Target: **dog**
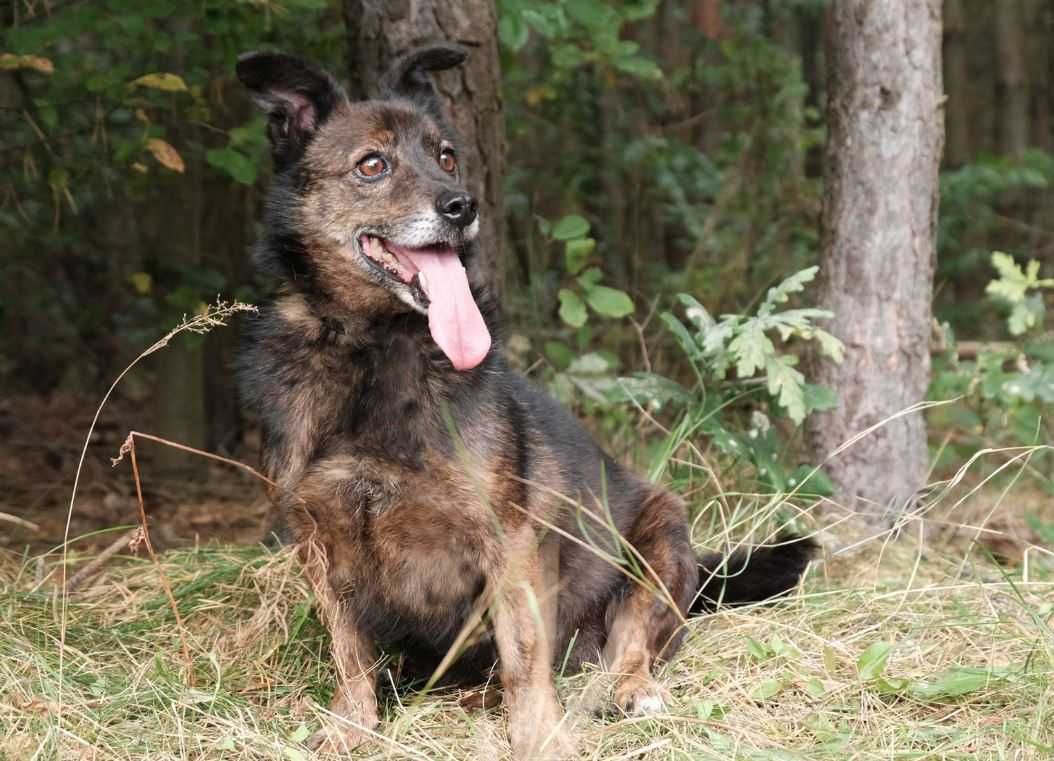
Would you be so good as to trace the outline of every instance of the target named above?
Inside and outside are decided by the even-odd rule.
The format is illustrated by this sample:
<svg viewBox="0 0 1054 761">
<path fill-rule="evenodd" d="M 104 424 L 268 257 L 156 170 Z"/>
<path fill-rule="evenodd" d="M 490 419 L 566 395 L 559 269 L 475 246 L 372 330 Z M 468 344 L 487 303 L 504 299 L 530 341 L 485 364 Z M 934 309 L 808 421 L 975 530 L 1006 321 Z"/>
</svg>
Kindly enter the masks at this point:
<svg viewBox="0 0 1054 761">
<path fill-rule="evenodd" d="M 475 272 L 480 211 L 466 187 L 457 144 L 430 79 L 430 73 L 459 66 L 466 57 L 461 48 L 439 44 L 406 53 L 382 78 L 379 98 L 353 103 L 330 73 L 281 52 L 252 52 L 239 57 L 235 73 L 265 113 L 274 166 L 254 262 L 277 283 L 275 295 L 249 323 L 238 367 L 244 403 L 261 423 L 263 468 L 272 481 L 271 498 L 290 528 L 331 637 L 337 684 L 330 711 L 338 718 L 312 738 L 316 748 L 347 750 L 365 740 L 379 723 L 375 679 L 381 654 L 397 652 L 425 668 L 483 678 L 496 662 L 514 757 L 566 757 L 573 747 L 554 685 L 553 666 L 598 663 L 617 676 L 612 703 L 626 715 L 661 712 L 666 698 L 653 671 L 677 651 L 688 616 L 716 606 L 764 600 L 794 589 L 815 548 L 809 540 L 792 540 L 741 556 L 697 558 L 691 543 L 685 504 L 670 492 L 645 482 L 607 455 L 568 412 L 508 366 L 502 355 L 497 303 Z"/>
</svg>

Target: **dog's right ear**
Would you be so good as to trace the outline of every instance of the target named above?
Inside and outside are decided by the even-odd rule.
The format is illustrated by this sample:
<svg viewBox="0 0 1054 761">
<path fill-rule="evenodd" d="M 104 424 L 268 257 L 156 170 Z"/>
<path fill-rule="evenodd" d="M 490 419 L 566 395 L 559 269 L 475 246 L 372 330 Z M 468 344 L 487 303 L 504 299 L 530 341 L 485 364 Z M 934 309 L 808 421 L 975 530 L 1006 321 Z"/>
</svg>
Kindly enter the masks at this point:
<svg viewBox="0 0 1054 761">
<path fill-rule="evenodd" d="M 338 105 L 347 101 L 347 95 L 333 77 L 323 70 L 295 57 L 276 52 L 248 52 L 239 57 L 236 67 L 237 77 L 250 92 L 254 101 L 269 115 L 268 132 L 276 165 L 281 166 L 296 160 L 316 132 Z"/>
<path fill-rule="evenodd" d="M 439 120 L 443 120 L 442 107 L 432 82 L 429 76 L 430 72 L 441 71 L 461 65 L 467 58 L 467 51 L 459 46 L 448 44 L 436 44 L 413 49 L 395 61 L 381 78 L 380 87 L 382 96 L 388 97 L 395 96 L 409 98 L 427 109 Z"/>
</svg>

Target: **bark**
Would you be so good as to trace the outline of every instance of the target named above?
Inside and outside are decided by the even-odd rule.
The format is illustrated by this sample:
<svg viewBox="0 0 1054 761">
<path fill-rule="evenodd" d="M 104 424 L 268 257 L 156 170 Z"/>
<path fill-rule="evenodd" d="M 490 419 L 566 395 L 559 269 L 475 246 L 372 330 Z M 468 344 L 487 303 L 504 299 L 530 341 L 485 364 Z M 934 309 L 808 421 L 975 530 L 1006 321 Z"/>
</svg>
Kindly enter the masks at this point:
<svg viewBox="0 0 1054 761">
<path fill-rule="evenodd" d="M 710 40 L 720 40 L 724 35 L 724 29 L 721 8 L 721 0 L 697 0 L 693 5 L 693 22 L 696 28 L 700 31 Z"/>
<path fill-rule="evenodd" d="M 808 433 L 817 457 L 822 459 L 851 438 L 925 398 L 930 372 L 929 345 L 939 169 L 943 138 L 940 0 L 917 0 L 908 11 L 899 3 L 869 0 L 845 0 L 832 4 L 828 49 L 828 132 L 822 248 L 822 304 L 836 314 L 831 330 L 846 344 L 844 363 L 818 362 L 816 380 L 836 390 L 840 401 L 836 410 L 811 418 Z M 866 521 L 882 524 L 913 503 L 913 496 L 924 483 L 928 465 L 925 420 L 917 413 L 887 422 L 826 465 L 841 504 L 860 512 Z"/>
<path fill-rule="evenodd" d="M 1026 39 L 1024 23 L 1024 0 L 1010 0 L 996 4 L 995 13 L 995 36 L 998 59 L 998 89 L 1001 118 L 1001 147 L 1003 152 L 1013 155 L 1021 155 L 1030 145 L 1030 114 L 1028 68 L 1026 57 Z"/>
<path fill-rule="evenodd" d="M 204 448 L 208 445 L 208 431 L 205 403 L 205 365 L 202 347 L 190 345 L 180 336 L 156 355 L 154 391 L 156 434 L 191 447 Z M 204 168 L 202 158 L 184 153 L 186 172 L 177 178 L 165 178 L 174 185 L 173 193 L 180 200 L 159 219 L 158 241 L 163 241 L 161 255 L 168 266 L 192 268 L 202 264 L 202 247 L 200 219 Z M 205 471 L 205 461 L 167 446 L 158 446 L 154 452 L 154 466 L 160 474 L 170 477 L 201 477 Z M 189 144 L 196 128 L 179 124 L 169 132 L 175 145 Z M 193 28 L 186 19 L 176 21 L 176 31 L 188 34 Z M 184 52 L 180 46 L 176 51 L 174 61 L 180 71 L 185 65 Z"/>
<path fill-rule="evenodd" d="M 381 74 L 395 57 L 415 46 L 432 42 L 452 42 L 468 48 L 469 58 L 464 67 L 438 74 L 434 80 L 454 126 L 460 134 L 459 159 L 466 172 L 469 188 L 480 204 L 483 275 L 500 291 L 504 281 L 503 242 L 503 184 L 505 134 L 500 91 L 501 79 L 497 37 L 497 15 L 493 0 L 461 0 L 455 3 L 442 0 L 400 0 L 382 3 L 371 0 L 344 0 L 343 7 L 348 37 L 348 55 L 352 97 L 370 96 Z"/>
<path fill-rule="evenodd" d="M 1029 75 L 1032 100 L 1031 113 L 1032 145 L 1047 151 L 1054 149 L 1054 89 L 1048 84 L 1054 81 L 1054 54 L 1051 50 L 1051 41 L 1054 37 L 1054 9 L 1048 0 L 1027 0 L 1026 32 L 1028 36 L 1028 58 L 1030 65 Z"/>
</svg>

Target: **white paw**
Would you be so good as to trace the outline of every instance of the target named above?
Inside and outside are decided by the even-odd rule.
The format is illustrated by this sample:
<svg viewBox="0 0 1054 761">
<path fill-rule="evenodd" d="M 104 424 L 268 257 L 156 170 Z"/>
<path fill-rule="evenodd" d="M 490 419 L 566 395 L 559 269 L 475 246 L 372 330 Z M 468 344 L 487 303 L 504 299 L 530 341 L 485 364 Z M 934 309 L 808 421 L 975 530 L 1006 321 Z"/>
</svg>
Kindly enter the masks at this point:
<svg viewBox="0 0 1054 761">
<path fill-rule="evenodd" d="M 664 702 L 660 696 L 656 695 L 646 695 L 638 698 L 632 707 L 632 713 L 636 716 L 649 716 L 663 713 L 666 707 Z"/>
</svg>

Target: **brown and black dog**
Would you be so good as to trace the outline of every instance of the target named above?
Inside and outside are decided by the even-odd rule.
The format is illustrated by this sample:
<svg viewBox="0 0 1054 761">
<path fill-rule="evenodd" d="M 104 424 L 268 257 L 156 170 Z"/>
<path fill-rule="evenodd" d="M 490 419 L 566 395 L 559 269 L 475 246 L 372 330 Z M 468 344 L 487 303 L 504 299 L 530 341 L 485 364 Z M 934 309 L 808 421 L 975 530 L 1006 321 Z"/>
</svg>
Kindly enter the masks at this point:
<svg viewBox="0 0 1054 761">
<path fill-rule="evenodd" d="M 514 755 L 557 757 L 570 752 L 553 678 L 553 663 L 599 663 L 617 676 L 613 703 L 629 715 L 660 711 L 664 694 L 652 671 L 675 652 L 683 635 L 686 614 L 707 610 L 718 599 L 731 604 L 767 599 L 793 589 L 815 547 L 804 540 L 756 550 L 721 578 L 721 557 L 697 558 L 691 544 L 685 507 L 677 497 L 631 474 L 606 454 L 565 410 L 508 367 L 500 352 L 495 303 L 472 273 L 478 226 L 476 201 L 465 191 L 455 136 L 443 116 L 428 73 L 458 65 L 465 57 L 459 48 L 436 46 L 410 52 L 382 80 L 379 99 L 352 103 L 331 75 L 299 59 L 276 53 L 246 53 L 237 63 L 237 75 L 267 114 L 275 168 L 255 262 L 278 282 L 276 296 L 251 322 L 239 365 L 244 399 L 262 425 L 265 470 L 276 484 L 271 495 L 293 532 L 331 635 L 338 685 L 331 709 L 341 720 L 321 730 L 316 741 L 329 749 L 353 748 L 379 723 L 374 675 L 381 652 L 400 651 L 429 669 L 456 657 L 459 673 L 483 677 L 496 662 Z"/>
</svg>

